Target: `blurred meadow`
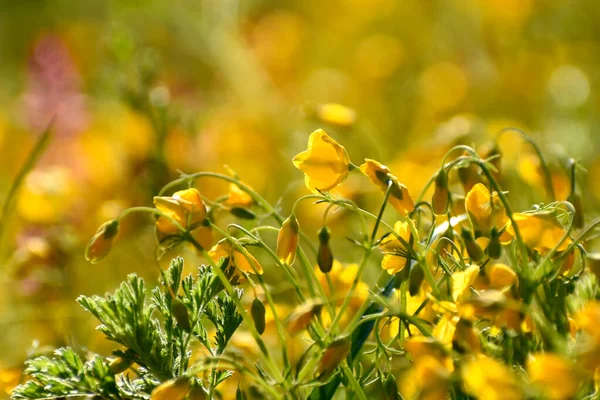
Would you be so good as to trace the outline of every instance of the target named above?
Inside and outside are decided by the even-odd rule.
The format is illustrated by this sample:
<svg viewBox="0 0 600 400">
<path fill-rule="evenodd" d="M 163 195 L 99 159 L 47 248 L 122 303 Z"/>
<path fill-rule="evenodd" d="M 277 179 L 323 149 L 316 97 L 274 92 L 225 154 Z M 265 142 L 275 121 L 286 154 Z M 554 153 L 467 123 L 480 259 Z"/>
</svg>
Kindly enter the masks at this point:
<svg viewBox="0 0 600 400">
<path fill-rule="evenodd" d="M 422 189 L 450 147 L 463 143 L 483 150 L 502 128 L 513 126 L 530 133 L 548 157 L 557 201 L 567 199 L 570 189 L 568 159 L 573 156 L 588 172 L 577 174 L 588 216 L 594 216 L 600 202 L 600 8 L 594 0 L 438 0 L 416 1 L 372 0 L 243 1 L 89 0 L 3 0 L 0 5 L 0 206 L 40 135 L 51 123 L 52 133 L 47 147 L 2 215 L 0 235 L 0 393 L 7 393 L 19 379 L 25 358 L 65 345 L 107 353 L 115 347 L 94 330 L 97 323 L 73 301 L 80 294 L 102 294 L 115 288 L 131 271 L 156 282 L 155 237 L 147 216 L 131 216 L 121 226 L 117 248 L 101 263 L 92 265 L 84 259 L 85 246 L 99 225 L 134 205 L 150 206 L 160 187 L 181 174 L 207 170 L 236 175 L 287 213 L 294 199 L 307 192 L 302 176 L 289 160 L 305 147 L 309 133 L 320 127 L 345 146 L 354 161 L 368 157 L 383 161 L 415 195 Z M 503 182 L 517 208 L 526 209 L 545 197 L 539 162 L 532 147 L 517 136 L 507 132 L 498 140 L 508 178 Z M 353 175 L 337 192 L 361 205 L 379 206 L 365 195 L 378 192 Z M 315 240 L 324 208 L 299 206 L 298 216 L 310 237 Z M 198 188 L 210 199 L 227 193 L 227 183 L 203 179 Z M 347 221 L 330 217 L 333 236 L 343 237 Z M 340 252 L 349 245 L 341 240 L 332 244 Z M 185 257 L 197 266 L 199 259 L 190 251 Z M 158 261 L 163 268 L 171 259 L 169 253 Z M 349 260 L 358 251 L 348 248 Z"/>
</svg>

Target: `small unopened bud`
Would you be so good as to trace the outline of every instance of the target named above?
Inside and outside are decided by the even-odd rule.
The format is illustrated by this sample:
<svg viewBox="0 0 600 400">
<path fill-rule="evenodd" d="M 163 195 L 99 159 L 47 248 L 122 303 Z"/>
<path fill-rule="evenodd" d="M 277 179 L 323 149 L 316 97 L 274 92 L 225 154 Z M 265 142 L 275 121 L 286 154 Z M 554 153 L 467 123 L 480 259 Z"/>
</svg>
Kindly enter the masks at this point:
<svg viewBox="0 0 600 400">
<path fill-rule="evenodd" d="M 108 255 L 111 250 L 115 238 L 118 233 L 119 224 L 119 220 L 112 220 L 101 225 L 88 244 L 85 254 L 86 259 L 92 263 L 96 263 Z"/>
<path fill-rule="evenodd" d="M 281 262 L 291 266 L 295 262 L 296 252 L 299 240 L 299 225 L 295 215 L 292 214 L 283 222 L 277 238 L 277 255 Z"/>
<path fill-rule="evenodd" d="M 252 220 L 256 219 L 256 214 L 250 210 L 246 208 L 240 207 L 232 207 L 230 210 L 231 214 L 241 219 Z"/>
<path fill-rule="evenodd" d="M 389 374 L 383 382 L 383 392 L 385 400 L 398 400 L 402 399 L 399 393 L 398 388 L 395 377 L 393 375 Z"/>
<path fill-rule="evenodd" d="M 434 192 L 432 198 L 432 204 L 433 212 L 437 215 L 442 215 L 446 213 L 448 208 L 450 195 L 448 188 L 447 175 L 443 167 L 437 174 L 435 178 L 435 187 Z"/>
<path fill-rule="evenodd" d="M 497 259 L 501 257 L 502 247 L 500 241 L 500 235 L 498 229 L 494 226 L 491 231 L 490 236 L 490 241 L 487 248 L 488 253 L 489 257 L 493 259 Z"/>
<path fill-rule="evenodd" d="M 323 354 L 319 367 L 320 380 L 324 380 L 328 378 L 339 365 L 347 356 L 351 348 L 351 339 L 347 337 L 345 338 L 341 338 L 334 341 L 329 345 Z"/>
<path fill-rule="evenodd" d="M 422 283 L 424 279 L 424 273 L 423 269 L 419 263 L 414 263 L 410 270 L 409 277 L 409 293 L 412 297 L 418 294 Z"/>
<path fill-rule="evenodd" d="M 128 359 L 125 359 L 121 357 L 117 357 L 110 363 L 109 367 L 111 372 L 115 375 L 119 374 L 123 372 L 129 368 L 132 364 L 132 360 Z"/>
<path fill-rule="evenodd" d="M 327 226 L 323 226 L 320 230 L 318 234 L 319 242 L 319 246 L 317 256 L 317 263 L 321 272 L 325 273 L 329 273 L 331 271 L 333 264 L 333 256 L 332 251 L 330 245 L 330 232 Z"/>
<path fill-rule="evenodd" d="M 264 304 L 257 298 L 255 298 L 252 304 L 251 309 L 251 315 L 257 332 L 261 335 L 264 333 L 266 325 L 265 316 L 266 316 L 266 312 Z"/>
<path fill-rule="evenodd" d="M 175 298 L 172 301 L 171 310 L 174 317 L 179 327 L 183 330 L 187 332 L 191 332 L 191 327 L 188 310 L 186 306 L 179 299 Z"/>
<path fill-rule="evenodd" d="M 466 229 L 462 229 L 461 236 L 463 240 L 468 254 L 472 261 L 477 263 L 483 260 L 484 256 L 484 252 L 477 242 L 475 240 L 472 235 L 470 231 Z"/>
<path fill-rule="evenodd" d="M 190 388 L 189 379 L 185 377 L 181 377 L 176 379 L 172 379 L 163 383 L 157 387 L 153 390 L 151 396 L 151 400 L 181 400 L 185 399 L 189 392 Z"/>
</svg>

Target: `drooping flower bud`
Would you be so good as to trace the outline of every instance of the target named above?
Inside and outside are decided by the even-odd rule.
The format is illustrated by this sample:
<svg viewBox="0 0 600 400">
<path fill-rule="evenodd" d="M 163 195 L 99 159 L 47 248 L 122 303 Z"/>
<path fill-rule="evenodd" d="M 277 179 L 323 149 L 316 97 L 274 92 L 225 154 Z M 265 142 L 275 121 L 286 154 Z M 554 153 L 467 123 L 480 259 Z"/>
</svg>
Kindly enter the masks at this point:
<svg viewBox="0 0 600 400">
<path fill-rule="evenodd" d="M 351 349 L 351 341 L 349 337 L 337 339 L 330 344 L 324 352 L 319 367 L 320 380 L 326 380 L 346 357 Z"/>
<path fill-rule="evenodd" d="M 573 227 L 577 229 L 582 229 L 585 223 L 583 201 L 581 195 L 577 192 L 573 192 L 569 199 L 572 204 L 575 210 L 573 217 Z"/>
<path fill-rule="evenodd" d="M 189 315 L 187 308 L 178 298 L 172 299 L 171 311 L 179 327 L 183 330 L 187 332 L 191 332 L 191 326 L 190 322 Z"/>
<path fill-rule="evenodd" d="M 442 215 L 446 213 L 448 208 L 449 203 L 450 195 L 448 188 L 448 183 L 447 174 L 443 168 L 436 174 L 435 180 L 435 187 L 434 192 L 432 198 L 432 206 L 433 212 L 437 215 Z"/>
<path fill-rule="evenodd" d="M 277 238 L 277 255 L 280 261 L 288 265 L 292 265 L 294 263 L 299 240 L 299 224 L 294 214 L 292 214 L 283 222 Z"/>
<path fill-rule="evenodd" d="M 230 209 L 230 213 L 236 217 L 240 218 L 241 219 L 252 220 L 256 219 L 256 214 L 250 210 L 246 208 L 240 207 L 233 207 Z"/>
<path fill-rule="evenodd" d="M 321 272 L 325 273 L 329 273 L 331 271 L 333 264 L 333 256 L 330 245 L 330 231 L 327 226 L 323 226 L 319 231 L 318 235 L 319 241 L 319 246 L 317 256 L 317 263 Z"/>
<path fill-rule="evenodd" d="M 119 220 L 112 220 L 101 225 L 88 244 L 85 255 L 86 259 L 92 263 L 96 263 L 108 255 L 111 250 L 115 238 L 118 233 L 119 224 Z"/>
<path fill-rule="evenodd" d="M 473 237 L 471 232 L 466 229 L 462 229 L 461 236 L 464 242 L 467 252 L 469 256 L 473 262 L 479 262 L 483 260 L 484 256 L 484 252 L 482 249 Z"/>
<path fill-rule="evenodd" d="M 323 303 L 319 300 L 307 300 L 307 302 L 297 307 L 288 317 L 286 321 L 287 329 L 290 335 L 293 336 L 300 332 L 308 327 L 312 320 L 320 311 L 323 305 Z"/>
<path fill-rule="evenodd" d="M 266 316 L 266 312 L 264 304 L 257 298 L 255 298 L 252 304 L 251 309 L 251 315 L 257 332 L 261 335 L 264 333 L 266 325 L 265 316 Z"/>
<path fill-rule="evenodd" d="M 487 249 L 489 257 L 493 259 L 497 259 L 500 258 L 502 251 L 502 247 L 500 241 L 500 235 L 498 229 L 494 226 L 490 233 L 490 240 Z"/>
<path fill-rule="evenodd" d="M 410 270 L 409 275 L 409 282 L 408 280 L 409 288 L 409 293 L 412 297 L 418 294 L 422 283 L 424 279 L 424 274 L 423 267 L 418 263 L 414 263 Z"/>
<path fill-rule="evenodd" d="M 180 377 L 180 378 L 168 380 L 157 387 L 153 390 L 151 396 L 151 400 L 181 400 L 185 399 L 189 392 L 190 388 L 189 379 L 185 377 Z"/>
</svg>

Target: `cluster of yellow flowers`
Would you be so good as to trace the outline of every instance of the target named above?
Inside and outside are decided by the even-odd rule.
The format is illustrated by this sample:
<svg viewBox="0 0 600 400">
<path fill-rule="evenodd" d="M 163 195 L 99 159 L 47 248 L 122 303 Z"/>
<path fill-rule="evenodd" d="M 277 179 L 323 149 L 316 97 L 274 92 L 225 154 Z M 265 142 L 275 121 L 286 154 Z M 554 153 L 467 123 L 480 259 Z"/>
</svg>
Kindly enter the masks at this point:
<svg viewBox="0 0 600 400">
<path fill-rule="evenodd" d="M 155 208 L 143 209 L 155 215 L 158 245 L 169 248 L 181 242 L 191 243 L 212 265 L 226 257 L 240 276 L 230 283 L 252 286 L 251 307 L 241 311 L 252 325 L 246 327 L 261 346 L 262 338 L 275 347 L 279 341 L 284 354 L 293 354 L 299 369 L 292 385 L 296 395 L 306 394 L 316 378 L 325 385 L 340 384 L 332 377 L 339 367 L 348 380 L 347 388 L 361 398 L 370 393 L 385 393 L 389 398 L 434 399 L 474 397 L 481 399 L 509 399 L 534 398 L 565 399 L 597 395 L 600 357 L 598 282 L 598 259 L 581 245 L 594 224 L 574 238 L 576 215 L 583 212 L 567 202 L 554 202 L 521 212 L 513 212 L 506 192 L 501 191 L 499 153 L 492 151 L 486 159 L 467 146 L 458 146 L 449 151 L 436 174 L 415 201 L 408 189 L 384 164 L 368 158 L 360 167 L 351 162 L 347 150 L 320 128 L 309 136 L 308 149 L 293 158 L 294 165 L 304 172 L 306 186 L 312 193 L 298 199 L 289 217 L 285 218 L 250 187 L 235 178 L 217 174 L 201 173 L 182 177 L 176 184 L 189 183 L 206 175 L 230 181 L 229 193 L 218 200 L 209 200 L 193 187 L 154 199 Z M 311 262 L 304 248 L 312 249 L 295 213 L 297 203 L 308 198 L 354 212 L 361 224 L 360 239 L 347 235 L 364 252 L 359 264 L 342 264 L 332 251 L 326 211 L 318 235 L 319 245 Z M 371 213 L 350 200 L 331 194 L 354 170 L 363 173 L 385 194 L 379 214 Z M 88 245 L 87 259 L 96 262 L 109 252 L 118 228 L 118 219 L 104 224 Z M 275 295 L 280 288 L 266 284 L 262 275 L 282 273 L 298 300 Z M 215 216 L 220 209 L 249 224 L 229 224 L 226 229 L 220 227 Z M 365 272 L 374 259 L 385 272 L 375 284 L 369 284 Z M 256 223 L 256 208 L 267 212 L 279 226 Z M 278 230 L 276 249 L 272 249 L 260 232 Z M 387 221 L 392 213 L 385 210 L 389 202 L 398 220 L 393 225 Z M 169 383 L 152 396 L 158 399 L 174 384 Z M 259 247 L 266 251 L 260 254 L 248 250 Z M 372 230 L 365 221 L 373 219 Z M 222 237 L 215 245 L 213 235 Z M 295 267 L 300 267 L 303 282 Z M 430 193 L 431 201 L 422 200 Z"/>
</svg>

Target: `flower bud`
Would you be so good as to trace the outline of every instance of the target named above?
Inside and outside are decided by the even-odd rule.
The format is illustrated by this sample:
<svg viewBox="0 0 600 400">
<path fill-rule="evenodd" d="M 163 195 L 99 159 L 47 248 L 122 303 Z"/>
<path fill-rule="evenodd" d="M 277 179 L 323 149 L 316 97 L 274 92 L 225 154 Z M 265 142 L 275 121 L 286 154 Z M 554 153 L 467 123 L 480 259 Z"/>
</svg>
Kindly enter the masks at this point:
<svg viewBox="0 0 600 400">
<path fill-rule="evenodd" d="M 320 230 L 318 234 L 319 242 L 319 246 L 317 256 L 317 263 L 321 272 L 325 273 L 329 273 L 331 271 L 333 264 L 333 257 L 330 245 L 329 243 L 330 239 L 330 231 L 327 226 L 323 226 Z"/>
<path fill-rule="evenodd" d="M 151 400 L 184 400 L 190 391 L 190 387 L 188 378 L 182 377 L 176 379 L 172 379 L 163 383 L 157 387 L 153 390 L 151 396 Z"/>
<path fill-rule="evenodd" d="M 385 400 L 398 400 L 402 399 L 399 393 L 398 388 L 395 377 L 393 375 L 389 374 L 383 382 L 383 392 Z"/>
<path fill-rule="evenodd" d="M 581 196 L 578 192 L 574 192 L 570 197 L 569 201 L 571 202 L 575 210 L 573 217 L 573 227 L 577 229 L 582 229 L 585 223 L 583 201 Z"/>
<path fill-rule="evenodd" d="M 187 308 L 178 298 L 172 299 L 171 311 L 179 327 L 183 330 L 187 332 L 191 332 L 191 326 L 190 322 L 189 315 Z"/>
<path fill-rule="evenodd" d="M 286 321 L 287 329 L 290 335 L 293 336 L 308 327 L 312 320 L 321 310 L 323 304 L 318 300 L 308 300 L 307 302 L 297 307 L 288 317 Z"/>
<path fill-rule="evenodd" d="M 266 323 L 265 318 L 266 312 L 264 304 L 257 298 L 255 298 L 252 304 L 251 309 L 251 315 L 257 332 L 261 335 L 264 333 Z"/>
<path fill-rule="evenodd" d="M 299 240 L 299 225 L 295 215 L 292 214 L 284 221 L 278 235 L 277 242 L 277 255 L 281 262 L 291 266 L 295 262 L 296 252 Z"/>
<path fill-rule="evenodd" d="M 462 229 L 461 236 L 463 240 L 468 254 L 472 261 L 477 263 L 483 260 L 484 256 L 484 252 L 477 242 L 475 240 L 472 235 L 470 231 L 466 229 Z"/>
<path fill-rule="evenodd" d="M 329 345 L 323 354 L 319 367 L 319 371 L 320 379 L 323 380 L 327 379 L 331 374 L 346 357 L 350 351 L 352 342 L 348 336 L 344 338 L 341 338 L 334 341 Z"/>
<path fill-rule="evenodd" d="M 108 255 L 111 250 L 115 238 L 118 233 L 119 225 L 119 220 L 112 220 L 101 225 L 88 244 L 85 255 L 86 259 L 92 263 L 96 263 Z"/>
<path fill-rule="evenodd" d="M 437 215 L 442 215 L 446 213 L 448 208 L 450 195 L 448 188 L 447 175 L 443 167 L 437 174 L 435 178 L 435 187 L 434 192 L 432 198 L 432 206 L 433 212 Z"/>
<path fill-rule="evenodd" d="M 129 368 L 132 365 L 133 361 L 129 359 L 125 359 L 121 357 L 117 357 L 112 361 L 111 362 L 109 366 L 111 372 L 115 375 L 119 374 L 123 372 Z"/>
<path fill-rule="evenodd" d="M 252 220 L 256 219 L 256 214 L 250 210 L 246 208 L 240 207 L 232 207 L 230 210 L 231 214 L 241 219 Z"/>
<path fill-rule="evenodd" d="M 498 259 L 501 255 L 502 249 L 500 241 L 500 237 L 498 229 L 494 226 L 491 231 L 490 236 L 490 241 L 487 248 L 488 254 L 490 258 L 494 259 Z"/>
<path fill-rule="evenodd" d="M 409 295 L 414 296 L 418 294 L 422 283 L 424 279 L 424 272 L 422 266 L 418 263 L 414 263 L 410 270 L 408 283 L 409 285 Z"/>
</svg>

